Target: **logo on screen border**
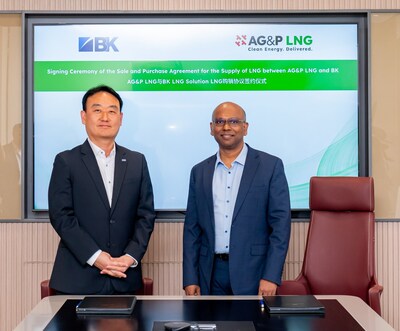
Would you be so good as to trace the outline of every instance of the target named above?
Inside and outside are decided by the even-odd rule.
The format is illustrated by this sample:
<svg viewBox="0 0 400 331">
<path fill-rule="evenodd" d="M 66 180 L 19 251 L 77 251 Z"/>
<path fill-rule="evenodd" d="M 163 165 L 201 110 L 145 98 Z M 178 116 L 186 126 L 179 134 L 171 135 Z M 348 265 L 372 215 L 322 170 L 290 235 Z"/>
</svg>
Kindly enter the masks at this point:
<svg viewBox="0 0 400 331">
<path fill-rule="evenodd" d="M 247 35 L 236 35 L 236 38 L 235 43 L 238 47 L 247 45 Z"/>
<path fill-rule="evenodd" d="M 112 51 L 115 52 L 119 52 L 119 50 L 116 45 L 115 43 L 118 38 L 119 37 L 79 37 L 79 52 L 108 52 Z"/>
</svg>

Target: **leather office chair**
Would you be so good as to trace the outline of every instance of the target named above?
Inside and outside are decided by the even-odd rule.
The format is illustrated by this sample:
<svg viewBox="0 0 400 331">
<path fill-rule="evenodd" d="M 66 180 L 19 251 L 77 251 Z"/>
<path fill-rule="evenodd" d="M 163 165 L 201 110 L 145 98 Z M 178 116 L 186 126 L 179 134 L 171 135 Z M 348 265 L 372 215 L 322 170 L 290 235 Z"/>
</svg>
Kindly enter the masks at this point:
<svg viewBox="0 0 400 331">
<path fill-rule="evenodd" d="M 143 287 L 134 294 L 138 295 L 153 295 L 153 281 L 151 278 L 143 277 Z M 46 298 L 44 297 L 55 295 L 55 290 L 49 287 L 49 280 L 47 279 L 48 280 L 43 280 L 40 285 L 41 289 L 41 299 Z"/>
<path fill-rule="evenodd" d="M 311 213 L 306 246 L 302 268 L 300 273 L 296 279 L 291 281 L 283 281 L 277 292 L 280 295 L 299 295 L 303 294 L 324 295 L 351 295 L 360 297 L 380 315 L 381 313 L 380 298 L 383 288 L 377 282 L 375 274 L 375 246 L 374 187 L 372 177 L 312 177 L 310 181 L 310 207 Z"/>
</svg>

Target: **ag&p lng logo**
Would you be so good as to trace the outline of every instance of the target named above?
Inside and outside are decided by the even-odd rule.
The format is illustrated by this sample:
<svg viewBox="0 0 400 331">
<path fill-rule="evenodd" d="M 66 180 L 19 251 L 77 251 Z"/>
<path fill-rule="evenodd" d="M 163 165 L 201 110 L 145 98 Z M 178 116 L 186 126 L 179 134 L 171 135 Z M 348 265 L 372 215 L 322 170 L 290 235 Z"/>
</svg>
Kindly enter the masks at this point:
<svg viewBox="0 0 400 331">
<path fill-rule="evenodd" d="M 312 36 L 308 35 L 288 35 L 284 36 L 280 35 L 270 35 L 266 36 L 262 35 L 256 36 L 252 36 L 237 34 L 234 42 L 237 46 L 245 49 L 250 52 L 292 52 L 296 51 L 301 52 L 308 52 L 313 50 L 311 46 L 313 42 Z"/>
</svg>

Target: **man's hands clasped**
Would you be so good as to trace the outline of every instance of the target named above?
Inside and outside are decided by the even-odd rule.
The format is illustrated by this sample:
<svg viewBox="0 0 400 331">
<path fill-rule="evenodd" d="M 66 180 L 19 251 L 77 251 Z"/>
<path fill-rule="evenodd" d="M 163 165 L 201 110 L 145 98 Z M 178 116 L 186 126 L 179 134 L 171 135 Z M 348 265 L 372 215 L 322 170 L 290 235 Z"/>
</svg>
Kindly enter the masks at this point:
<svg viewBox="0 0 400 331">
<path fill-rule="evenodd" d="M 124 255 L 119 257 L 112 257 L 109 253 L 105 252 L 101 252 L 93 265 L 99 269 L 101 274 L 107 275 L 118 278 L 126 278 L 126 271 L 130 266 L 134 264 L 134 259 L 128 255 Z"/>
</svg>

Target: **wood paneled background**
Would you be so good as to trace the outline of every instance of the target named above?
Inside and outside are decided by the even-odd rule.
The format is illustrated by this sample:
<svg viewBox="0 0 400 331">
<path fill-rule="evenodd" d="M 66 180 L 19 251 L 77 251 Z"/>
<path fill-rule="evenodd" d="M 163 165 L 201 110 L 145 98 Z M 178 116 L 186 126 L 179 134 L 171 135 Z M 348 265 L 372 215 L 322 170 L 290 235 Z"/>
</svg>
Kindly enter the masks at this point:
<svg viewBox="0 0 400 331">
<path fill-rule="evenodd" d="M 59 0 L 55 1 L 45 0 L 2 0 L 0 3 L 0 10 L 5 11 L 78 11 L 136 11 L 140 10 L 147 11 L 202 11 L 219 10 L 224 11 L 231 10 L 235 11 L 272 10 L 303 10 L 347 10 L 386 9 L 398 9 L 400 6 L 399 0 L 204 0 L 200 1 L 196 0 Z"/>
<path fill-rule="evenodd" d="M 390 0 L 214 0 L 59 0 L 0 0 L 0 16 L 6 13 L 19 15 L 24 12 L 170 12 L 266 11 L 270 12 L 353 11 L 369 12 L 372 24 L 371 35 L 371 88 L 372 170 L 376 185 L 377 215 L 380 219 L 376 226 L 376 252 L 378 281 L 385 287 L 382 297 L 382 315 L 395 329 L 400 330 L 400 243 L 400 176 L 400 136 L 400 111 L 400 61 L 400 32 L 399 15 L 400 1 Z M 40 299 L 39 283 L 50 275 L 59 238 L 48 223 L 26 223 L 19 221 L 4 221 L 0 226 L 0 330 L 12 330 Z M 156 226 L 144 263 L 144 274 L 154 279 L 155 295 L 182 294 L 181 256 L 182 222 L 159 223 Z M 11 60 L 19 69 L 10 71 L 10 64 L 0 57 L 0 143 L 8 142 L 13 124 L 19 121 L 22 113 L 21 104 L 22 69 L 21 52 L 12 52 Z M 292 226 L 292 236 L 284 274 L 284 279 L 293 279 L 300 270 L 304 251 L 308 222 L 294 222 Z M 12 38 L 0 31 L 0 53 L 16 42 L 21 42 L 21 25 L 11 29 Z M 18 196 L 20 192 L 9 192 Z"/>
</svg>

